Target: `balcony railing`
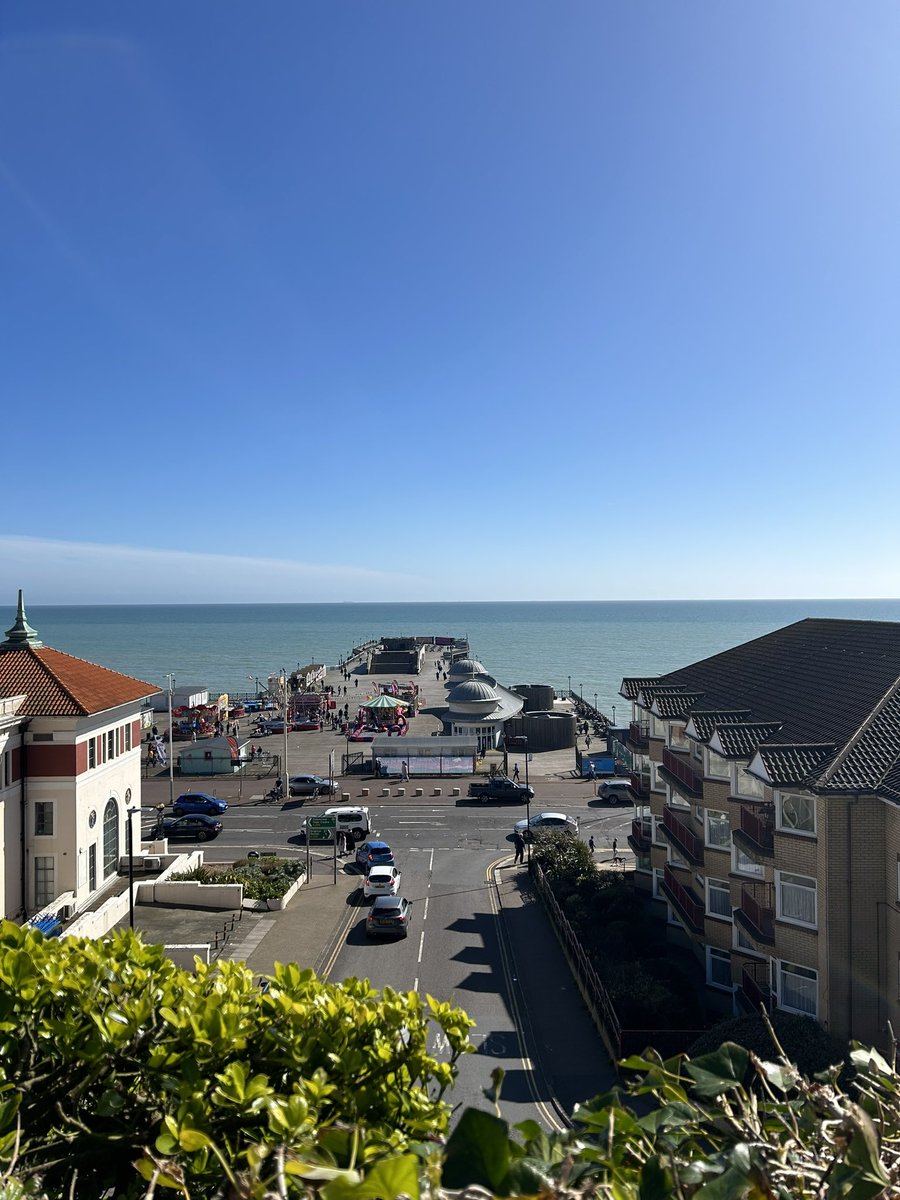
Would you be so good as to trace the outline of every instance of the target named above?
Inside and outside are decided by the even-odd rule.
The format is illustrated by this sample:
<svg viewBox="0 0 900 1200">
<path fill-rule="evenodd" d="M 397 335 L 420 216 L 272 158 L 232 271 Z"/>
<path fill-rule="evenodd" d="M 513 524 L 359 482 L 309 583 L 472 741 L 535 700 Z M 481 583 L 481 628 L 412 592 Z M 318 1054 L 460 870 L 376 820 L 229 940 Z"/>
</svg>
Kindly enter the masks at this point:
<svg viewBox="0 0 900 1200">
<path fill-rule="evenodd" d="M 646 853 L 650 851 L 652 842 L 652 826 L 650 820 L 638 818 L 632 821 L 629 842 L 632 848 L 637 852 Z"/>
<path fill-rule="evenodd" d="M 740 813 L 739 831 L 749 839 L 757 849 L 771 852 L 774 848 L 774 809 L 771 805 L 763 808 L 754 809 L 741 804 Z"/>
<path fill-rule="evenodd" d="M 770 969 L 768 963 L 758 962 L 744 964 L 742 972 L 741 988 L 751 1009 L 758 1013 L 760 1006 L 764 1006 L 770 1012 L 773 1007 L 773 996 L 770 979 Z"/>
<path fill-rule="evenodd" d="M 629 723 L 627 738 L 628 742 L 634 747 L 645 749 L 649 744 L 649 722 L 637 721 Z"/>
<path fill-rule="evenodd" d="M 631 779 L 631 789 L 637 798 L 645 798 L 649 796 L 650 792 L 650 779 L 649 775 L 640 775 L 632 772 L 630 777 Z"/>
<path fill-rule="evenodd" d="M 676 877 L 671 867 L 667 864 L 664 869 L 663 889 L 673 906 L 688 926 L 695 932 L 703 932 L 705 912 L 703 902 L 697 898 L 693 891 L 680 883 Z"/>
<path fill-rule="evenodd" d="M 767 943 L 774 943 L 774 921 L 775 917 L 774 898 L 774 889 L 772 884 L 746 884 L 742 886 L 739 906 L 735 915 L 739 923 L 755 940 Z"/>
<path fill-rule="evenodd" d="M 701 864 L 704 859 L 704 848 L 703 839 L 693 832 L 676 814 L 672 808 L 664 808 L 662 824 L 664 832 L 669 835 L 669 840 L 675 843 L 676 847 L 694 864 Z"/>
<path fill-rule="evenodd" d="M 703 786 L 702 775 L 695 771 L 683 755 L 676 754 L 669 747 L 663 747 L 662 769 L 667 773 L 681 790 L 685 790 L 691 797 L 702 797 Z"/>
</svg>

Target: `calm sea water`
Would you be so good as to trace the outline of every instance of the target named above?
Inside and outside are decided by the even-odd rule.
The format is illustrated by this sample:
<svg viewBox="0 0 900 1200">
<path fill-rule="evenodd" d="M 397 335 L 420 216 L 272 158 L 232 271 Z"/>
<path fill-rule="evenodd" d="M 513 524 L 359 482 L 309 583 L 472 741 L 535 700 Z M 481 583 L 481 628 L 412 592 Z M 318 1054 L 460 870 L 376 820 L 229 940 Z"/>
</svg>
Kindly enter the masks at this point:
<svg viewBox="0 0 900 1200">
<path fill-rule="evenodd" d="M 504 684 L 545 683 L 560 689 L 569 686 L 607 711 L 623 703 L 617 692 L 623 675 L 657 674 L 696 661 L 808 616 L 900 621 L 900 600 L 866 601 L 798 601 L 610 602 L 501 602 L 357 604 L 120 606 L 28 606 L 28 618 L 47 645 L 162 686 L 169 671 L 175 674 L 177 684 L 209 686 L 211 691 L 246 692 L 256 687 L 247 677 L 261 677 L 310 662 L 334 664 L 355 645 L 380 636 L 426 634 L 468 637 L 473 655 Z"/>
</svg>

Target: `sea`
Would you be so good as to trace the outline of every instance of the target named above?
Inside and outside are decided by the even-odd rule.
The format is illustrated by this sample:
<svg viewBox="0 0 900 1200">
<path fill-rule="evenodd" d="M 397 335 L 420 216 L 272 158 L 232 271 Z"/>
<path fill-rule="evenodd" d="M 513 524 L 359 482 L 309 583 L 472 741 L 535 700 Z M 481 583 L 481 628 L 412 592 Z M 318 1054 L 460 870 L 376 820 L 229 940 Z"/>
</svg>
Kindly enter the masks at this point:
<svg viewBox="0 0 900 1200">
<path fill-rule="evenodd" d="M 900 622 L 900 599 L 881 600 L 607 601 L 166 605 L 27 606 L 28 619 L 46 645 L 164 687 L 167 674 L 175 675 L 175 686 L 208 687 L 211 693 L 251 694 L 273 674 L 313 662 L 336 666 L 357 645 L 386 636 L 427 635 L 467 637 L 471 652 L 502 685 L 547 684 L 561 691 L 571 690 L 608 714 L 625 703 L 618 693 L 624 675 L 653 676 L 695 662 L 809 616 Z"/>
</svg>

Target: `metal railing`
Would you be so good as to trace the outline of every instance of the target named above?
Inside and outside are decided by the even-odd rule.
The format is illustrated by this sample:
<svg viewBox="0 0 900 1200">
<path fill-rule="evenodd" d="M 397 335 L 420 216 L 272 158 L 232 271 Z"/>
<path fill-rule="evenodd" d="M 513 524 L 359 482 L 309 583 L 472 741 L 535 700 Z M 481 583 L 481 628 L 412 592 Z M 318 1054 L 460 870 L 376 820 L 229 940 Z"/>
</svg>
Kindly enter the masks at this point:
<svg viewBox="0 0 900 1200">
<path fill-rule="evenodd" d="M 693 796 L 702 796 L 703 786 L 702 776 L 691 767 L 684 757 L 675 753 L 668 747 L 663 747 L 662 767 Z"/>
<path fill-rule="evenodd" d="M 702 931 L 704 927 L 705 911 L 703 902 L 697 899 L 693 892 L 679 882 L 671 867 L 667 864 L 664 869 L 664 885 L 674 904 L 694 929 Z"/>
<path fill-rule="evenodd" d="M 774 1000 L 771 985 L 769 964 L 762 961 L 744 964 L 742 971 L 741 989 L 754 1011 L 758 1012 L 761 1005 L 768 1011 L 772 1011 Z"/>
<path fill-rule="evenodd" d="M 769 850 L 774 849 L 774 809 L 771 805 L 762 810 L 756 811 L 742 804 L 740 808 L 739 828 L 755 845 L 762 849 Z"/>
<path fill-rule="evenodd" d="M 703 839 L 692 831 L 683 820 L 682 821 L 670 807 L 664 808 L 662 824 L 664 829 L 682 852 L 696 864 L 702 863 L 704 858 L 704 848 Z"/>
<path fill-rule="evenodd" d="M 651 820 L 644 818 L 632 819 L 632 842 L 642 851 L 649 851 L 652 843 L 652 829 Z"/>
<path fill-rule="evenodd" d="M 646 748 L 649 743 L 649 722 L 637 721 L 629 722 L 627 739 L 632 745 L 641 748 Z"/>
<path fill-rule="evenodd" d="M 774 942 L 774 889 L 772 884 L 764 883 L 762 884 L 743 884 L 741 890 L 739 911 L 760 939 L 770 942 Z"/>
</svg>

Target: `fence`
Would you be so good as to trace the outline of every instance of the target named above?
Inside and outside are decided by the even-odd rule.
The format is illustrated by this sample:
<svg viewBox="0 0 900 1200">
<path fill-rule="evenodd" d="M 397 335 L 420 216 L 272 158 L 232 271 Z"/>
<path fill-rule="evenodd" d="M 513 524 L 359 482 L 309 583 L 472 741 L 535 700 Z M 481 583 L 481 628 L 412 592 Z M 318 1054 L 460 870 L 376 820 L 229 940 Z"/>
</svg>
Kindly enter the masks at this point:
<svg viewBox="0 0 900 1200">
<path fill-rule="evenodd" d="M 532 879 L 550 917 L 576 983 L 607 1050 L 614 1062 L 652 1046 L 665 1057 L 681 1052 L 705 1030 L 698 1029 L 628 1029 L 622 1027 L 610 996 L 593 963 L 586 953 L 570 923 L 560 907 L 540 866 L 533 859 L 530 865 Z"/>
</svg>

